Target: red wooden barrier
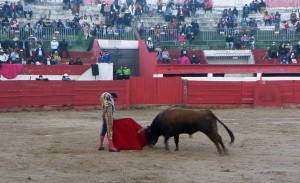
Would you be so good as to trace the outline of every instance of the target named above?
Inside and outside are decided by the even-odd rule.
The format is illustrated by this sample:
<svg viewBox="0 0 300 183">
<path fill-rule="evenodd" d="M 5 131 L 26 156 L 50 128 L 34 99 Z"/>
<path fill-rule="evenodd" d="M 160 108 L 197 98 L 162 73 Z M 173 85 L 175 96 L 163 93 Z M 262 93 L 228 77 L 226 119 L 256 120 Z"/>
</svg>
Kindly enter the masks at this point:
<svg viewBox="0 0 300 183">
<path fill-rule="evenodd" d="M 165 105 L 184 104 L 187 106 L 211 107 L 215 108 L 234 107 L 278 106 L 300 106 L 300 81 L 277 81 L 255 82 L 226 82 L 204 81 L 182 81 L 180 77 L 160 78 L 150 78 L 134 77 L 129 80 L 107 81 L 34 81 L 0 81 L 0 110 L 19 110 L 25 108 L 31 109 L 34 108 L 42 109 L 61 108 L 76 108 L 80 109 L 93 108 L 99 108 L 99 100 L 100 94 L 106 91 L 111 92 L 116 92 L 119 96 L 116 103 L 117 108 L 127 108 L 134 105 Z"/>
</svg>

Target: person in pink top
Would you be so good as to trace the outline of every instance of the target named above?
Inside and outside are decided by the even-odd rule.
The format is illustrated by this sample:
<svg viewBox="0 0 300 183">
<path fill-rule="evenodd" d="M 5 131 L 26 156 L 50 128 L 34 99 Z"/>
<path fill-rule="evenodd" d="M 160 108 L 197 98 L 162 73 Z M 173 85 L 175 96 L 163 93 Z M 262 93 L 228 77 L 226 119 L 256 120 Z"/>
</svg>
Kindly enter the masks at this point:
<svg viewBox="0 0 300 183">
<path fill-rule="evenodd" d="M 180 57 L 180 64 L 191 64 L 190 60 L 187 56 L 183 55 L 185 56 Z"/>
</svg>

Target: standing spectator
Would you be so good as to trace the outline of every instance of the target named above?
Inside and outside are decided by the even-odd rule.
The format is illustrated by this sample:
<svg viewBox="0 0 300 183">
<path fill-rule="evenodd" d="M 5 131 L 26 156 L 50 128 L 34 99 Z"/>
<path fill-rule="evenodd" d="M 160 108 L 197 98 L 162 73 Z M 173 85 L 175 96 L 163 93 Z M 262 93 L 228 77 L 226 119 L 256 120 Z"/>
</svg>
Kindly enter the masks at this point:
<svg viewBox="0 0 300 183">
<path fill-rule="evenodd" d="M 184 33 L 180 33 L 182 34 L 179 36 L 179 40 L 181 44 L 181 45 L 185 45 L 186 41 L 186 38 Z"/>
<path fill-rule="evenodd" d="M 190 59 L 186 56 L 185 55 L 181 57 L 180 58 L 180 64 L 191 64 L 191 63 Z"/>
<path fill-rule="evenodd" d="M 119 80 L 123 80 L 124 79 L 124 75 L 122 66 L 120 66 L 116 71 L 116 79 Z"/>
<path fill-rule="evenodd" d="M 243 18 L 247 18 L 250 12 L 250 6 L 249 8 L 248 4 L 245 4 L 244 8 L 243 6 Z"/>
<path fill-rule="evenodd" d="M 100 63 L 104 62 L 104 57 L 102 52 L 100 52 L 98 57 L 97 61 Z"/>
<path fill-rule="evenodd" d="M 246 49 L 246 47 L 249 42 L 249 38 L 245 33 L 241 38 L 241 43 L 242 49 Z"/>
<path fill-rule="evenodd" d="M 53 54 L 56 50 L 58 53 L 59 43 L 56 39 L 56 37 L 53 37 L 52 41 L 50 42 L 51 50 L 51 54 Z"/>
<path fill-rule="evenodd" d="M 43 49 L 41 44 L 39 44 L 37 49 L 35 51 L 35 58 L 41 62 L 43 62 L 44 61 L 46 57 L 44 49 Z"/>
<path fill-rule="evenodd" d="M 241 36 L 237 33 L 236 32 L 234 39 L 234 45 L 235 49 L 239 50 L 240 48 L 241 50 Z"/>
<path fill-rule="evenodd" d="M 260 13 L 264 13 L 267 5 L 266 4 L 264 1 L 265 0 L 261 0 L 261 1 L 258 5 L 259 11 Z"/>
<path fill-rule="evenodd" d="M 170 58 L 169 53 L 166 47 L 165 47 L 163 51 L 162 52 L 162 57 L 163 63 L 170 63 Z"/>
<path fill-rule="evenodd" d="M 191 59 L 190 58 L 191 64 L 200 64 L 200 58 L 199 57 L 194 54 L 196 53 L 193 53 Z"/>
<path fill-rule="evenodd" d="M 229 33 L 226 37 L 225 42 L 226 40 L 226 49 L 233 49 L 234 45 L 234 39 Z"/>
<path fill-rule="evenodd" d="M 27 14 L 28 14 L 30 19 L 32 18 L 32 15 L 33 13 L 31 5 L 26 2 L 25 1 L 23 8 L 24 17 L 27 18 Z"/>
<path fill-rule="evenodd" d="M 109 54 L 107 50 L 105 50 L 105 54 L 103 58 L 104 63 L 110 63 L 111 59 L 111 55 Z"/>
<path fill-rule="evenodd" d="M 6 63 L 8 60 L 8 55 L 2 50 L 4 49 L 0 49 L 0 65 L 2 63 Z"/>
<path fill-rule="evenodd" d="M 103 144 L 106 133 L 107 133 L 107 138 L 109 145 L 109 151 L 112 152 L 119 152 L 119 150 L 118 149 L 114 147 L 113 140 L 113 114 L 115 110 L 115 106 L 114 102 L 117 98 L 118 97 L 116 93 L 112 93 L 104 92 L 100 97 L 101 109 L 103 109 L 103 115 L 102 113 L 103 122 L 102 129 L 100 135 L 99 142 L 99 146 L 98 150 L 104 150 Z"/>
<path fill-rule="evenodd" d="M 152 39 L 153 38 L 149 37 L 146 43 L 148 51 L 149 52 L 154 52 L 154 45 L 153 44 Z"/>
<path fill-rule="evenodd" d="M 69 56 L 68 46 L 68 42 L 66 41 L 64 40 L 66 39 L 61 39 L 63 40 L 59 43 L 60 53 L 60 54 L 62 58 L 65 51 L 66 55 L 66 58 L 70 57 Z"/>
<path fill-rule="evenodd" d="M 295 24 L 297 21 L 297 15 L 294 10 L 293 10 L 291 14 L 290 15 L 290 20 L 293 25 L 295 25 Z"/>
<path fill-rule="evenodd" d="M 255 39 L 254 35 L 251 35 L 249 39 L 249 44 L 251 47 L 251 49 L 254 49 L 255 47 Z"/>
</svg>

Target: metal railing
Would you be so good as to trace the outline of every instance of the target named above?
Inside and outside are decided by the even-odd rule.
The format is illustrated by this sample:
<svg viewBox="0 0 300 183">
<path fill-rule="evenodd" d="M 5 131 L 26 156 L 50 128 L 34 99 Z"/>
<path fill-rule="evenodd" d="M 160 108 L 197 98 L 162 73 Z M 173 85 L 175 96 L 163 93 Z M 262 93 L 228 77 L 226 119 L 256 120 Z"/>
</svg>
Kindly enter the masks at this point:
<svg viewBox="0 0 300 183">
<path fill-rule="evenodd" d="M 76 34 L 76 30 L 71 28 L 50 28 L 40 27 L 32 28 L 24 27 L 20 28 L 12 27 L 0 27 L 0 39 L 13 39 L 16 37 L 19 39 L 25 40 L 32 35 L 32 36 L 44 41 L 48 41 L 52 40 L 53 37 L 56 37 L 57 40 L 61 40 L 64 39 L 68 41 L 72 41 L 76 40 L 77 36 Z"/>
<path fill-rule="evenodd" d="M 96 38 L 99 39 L 117 40 L 136 40 L 136 37 L 134 31 L 133 32 L 131 28 L 125 27 L 127 28 L 121 29 L 101 29 L 97 30 L 96 34 Z"/>
</svg>

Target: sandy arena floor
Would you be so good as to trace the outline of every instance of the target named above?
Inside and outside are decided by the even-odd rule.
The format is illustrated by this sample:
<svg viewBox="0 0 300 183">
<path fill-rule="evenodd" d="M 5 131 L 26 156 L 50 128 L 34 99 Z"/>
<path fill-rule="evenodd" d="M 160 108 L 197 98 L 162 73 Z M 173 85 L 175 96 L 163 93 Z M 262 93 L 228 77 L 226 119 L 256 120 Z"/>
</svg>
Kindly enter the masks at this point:
<svg viewBox="0 0 300 183">
<path fill-rule="evenodd" d="M 146 147 L 141 151 L 122 151 L 118 153 L 111 153 L 106 150 L 101 152 L 97 150 L 99 131 L 101 124 L 101 111 L 56 111 L 34 112 L 16 112 L 0 113 L 0 183 L 39 182 L 46 183 L 61 183 L 130 182 L 184 183 L 196 182 L 249 183 L 266 183 L 273 182 L 277 183 L 300 182 L 300 118 L 299 109 L 284 109 L 260 108 L 258 109 L 214 109 L 213 112 L 235 133 L 236 141 L 231 147 L 229 143 L 230 139 L 225 129 L 219 124 L 219 131 L 229 151 L 229 156 L 219 156 L 215 145 L 202 133 L 195 133 L 192 138 L 185 134 L 180 136 L 179 151 L 174 153 L 175 146 L 172 138 L 169 142 L 172 152 L 167 152 L 164 148 L 162 137 L 154 148 Z M 162 109 L 144 109 L 142 110 L 120 110 L 116 112 L 115 118 L 131 117 L 144 126 L 149 125 L 154 117 Z"/>
</svg>

